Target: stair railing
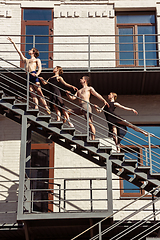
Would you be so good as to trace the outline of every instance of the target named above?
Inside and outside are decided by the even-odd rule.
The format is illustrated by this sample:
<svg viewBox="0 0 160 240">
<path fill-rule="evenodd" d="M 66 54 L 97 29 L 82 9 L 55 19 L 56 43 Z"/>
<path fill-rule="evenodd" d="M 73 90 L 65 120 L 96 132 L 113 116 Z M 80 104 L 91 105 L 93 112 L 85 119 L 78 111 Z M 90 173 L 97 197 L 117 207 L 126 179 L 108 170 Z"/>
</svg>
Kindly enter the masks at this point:
<svg viewBox="0 0 160 240">
<path fill-rule="evenodd" d="M 144 146 L 128 138 L 124 137 L 123 140 L 128 144 L 126 145 L 121 145 L 122 150 L 126 153 L 130 153 L 131 157 L 127 157 L 129 158 L 133 158 L 134 157 L 138 158 L 138 164 L 141 166 L 146 166 L 148 165 L 148 161 L 149 159 L 149 164 L 151 171 L 150 170 L 151 173 L 155 171 L 154 168 L 158 169 L 158 173 L 160 169 L 159 164 L 160 154 L 154 151 L 153 148 L 158 149 L 160 149 L 159 146 L 155 145 L 156 144 L 151 143 L 151 137 L 158 139 L 156 140 L 160 140 L 160 138 L 156 136 L 145 131 L 148 135 L 148 141 L 143 139 L 140 137 L 132 133 L 128 133 L 130 134 L 137 139 L 144 142 Z M 19 94 L 19 93 L 12 91 L 12 89 L 8 89 L 12 94 L 12 96 L 14 92 L 17 97 L 18 97 L 22 96 L 23 100 L 27 100 L 27 110 L 28 110 L 30 106 L 29 107 L 30 102 L 33 106 L 34 104 L 32 100 L 30 96 L 29 98 L 29 73 L 27 73 L 27 80 L 17 74 L 12 72 L 12 73 L 15 77 L 19 76 L 18 77 L 25 82 L 27 81 L 27 92 L 26 96 L 24 92 L 26 88 L 25 85 L 26 84 L 22 84 L 10 78 L 4 74 L 0 73 L 0 76 L 4 79 L 18 87 L 24 90 L 23 91 L 23 92 Z M 96 132 L 96 137 L 102 139 L 106 138 L 106 135 L 110 134 L 115 137 L 115 134 L 109 132 L 107 126 L 107 122 L 113 125 L 113 123 L 109 122 L 96 114 L 92 113 L 92 114 L 98 121 L 94 121 L 94 123 L 95 127 L 100 129 L 101 130 Z M 76 119 L 72 118 L 72 119 L 76 125 L 75 126 L 77 132 L 83 132 L 84 128 L 88 127 L 87 128 L 87 139 L 89 139 L 89 135 L 93 133 L 90 132 L 89 125 L 89 106 L 90 104 L 93 108 L 95 106 L 91 103 L 86 102 L 87 104 L 87 116 L 86 123 L 83 124 L 84 118 L 81 116 L 78 117 L 78 122 Z M 71 105 L 77 108 L 81 108 L 76 104 L 71 102 L 63 97 L 61 97 L 63 101 L 64 101 L 68 104 L 73 104 Z M 1 58 L 0 59 L 2 61 L 4 61 L 10 65 L 15 67 L 24 72 L 26 72 L 25 70 Z M 141 156 L 136 157 L 138 153 L 139 155 L 139 149 L 138 151 L 130 147 L 129 145 L 132 145 L 141 150 L 142 152 Z M 56 95 L 48 90 L 43 88 L 41 89 L 49 94 L 51 94 Z M 8 85 L 1 81 L 1 85 L 6 89 Z M 11 73 L 11 71 L 5 68 L 1 67 L 1 69 L 6 69 L 7 73 Z M 136 128 L 137 130 L 142 131 L 141 129 L 136 126 L 135 127 L 132 123 L 132 126 Z M 61 88 L 56 86 L 58 88 L 65 93 L 65 90 Z M 47 100 L 48 103 L 52 104 L 51 100 Z M 106 139 L 107 144 L 112 143 Z M 117 128 L 121 129 L 122 128 L 114 124 Z M 55 85 L 49 82 L 48 82 L 49 85 Z M 42 110 L 46 110 L 45 109 L 45 108 L 41 106 Z M 99 121 L 103 121 L 103 124 L 100 124 Z M 73 116 L 77 117 L 77 115 L 73 113 Z M 65 108 L 61 107 L 59 108 L 66 110 Z M 52 112 L 53 115 L 56 115 L 55 112 Z M 124 120 L 119 117 L 117 117 L 120 120 Z M 78 96 L 77 99 L 82 100 Z M 40 112 L 44 115 L 44 111 Z M 107 114 L 109 114 L 115 117 L 115 116 L 110 113 Z M 64 118 L 62 115 L 62 119 L 64 120 Z M 156 157 L 157 161 L 154 161 Z M 34 94 L 38 97 L 36 93 Z M 55 105 L 58 107 L 57 103 Z M 105 112 L 104 109 L 103 112 Z M 121 137 L 118 138 L 121 139 Z M 78 125 L 78 130 L 77 128 Z M 27 94 L 27 98 L 26 97 Z"/>
<path fill-rule="evenodd" d="M 105 230 L 101 231 L 101 226 L 103 222 L 119 213 L 119 212 L 123 212 L 122 211 L 140 200 L 141 200 L 149 194 L 147 193 L 153 193 L 160 188 L 160 186 L 159 186 L 150 191 L 135 199 L 130 203 L 129 203 L 123 207 L 113 213 L 95 224 L 85 230 L 71 239 L 72 240 L 78 239 L 80 237 L 87 232 L 98 226 L 99 232 L 98 234 L 91 238 L 90 239 L 90 240 L 94 240 L 97 239 L 101 240 L 103 235 L 107 233 L 115 228 L 137 214 L 142 211 L 146 208 L 147 208 L 154 203 L 158 202 L 160 199 L 160 197 L 158 197 L 150 202 L 146 204 L 142 207 L 121 220 L 120 220 L 107 228 Z M 135 224 L 137 224 L 140 222 L 142 222 L 145 218 L 141 219 L 143 220 L 137 221 L 139 222 Z M 160 214 L 159 209 L 157 212 L 157 215 Z M 151 216 L 152 215 L 149 215 L 149 219 Z M 119 239 L 117 238 L 116 238 L 116 240 Z M 153 213 L 152 216 L 153 218 Z M 117 237 L 117 235 L 115 236 Z"/>
<path fill-rule="evenodd" d="M 133 61 L 137 62 L 136 66 L 133 65 L 131 68 L 137 68 L 141 67 L 145 71 L 150 68 L 158 68 L 158 55 L 158 51 L 156 48 L 156 40 L 159 36 L 159 34 L 139 34 L 135 35 L 131 34 L 123 35 L 124 34 L 120 35 L 10 35 L 10 36 L 18 39 L 17 45 L 24 46 L 24 43 L 21 43 L 20 38 L 24 39 L 30 36 L 31 40 L 29 43 L 25 43 L 26 46 L 29 45 L 33 47 L 37 47 L 41 45 L 49 47 L 55 45 L 53 50 L 46 51 L 42 48 L 41 53 L 46 53 L 46 55 L 42 61 L 44 63 L 52 61 L 48 57 L 48 52 L 54 57 L 54 64 L 62 65 L 70 69 L 85 69 L 89 72 L 93 69 L 100 69 L 109 68 L 113 69 L 122 66 L 127 68 L 127 61 L 133 62 Z M 0 35 L 0 44 L 5 46 L 1 53 L 11 61 L 11 57 L 11 54 L 15 53 L 12 48 L 8 47 L 11 43 L 5 39 L 9 36 L 7 35 Z M 119 42 L 119 38 L 123 37 L 125 36 L 133 38 L 134 37 L 138 39 L 133 43 L 141 48 L 137 49 L 133 49 L 133 51 L 125 51 L 120 48 L 125 44 L 134 44 L 130 42 Z M 35 40 L 42 37 L 46 37 L 55 40 L 46 43 Z M 148 50 L 146 46 L 148 44 L 152 45 L 152 49 Z M 12 61 L 16 62 L 16 61 L 20 62 L 20 60 L 16 58 L 13 58 Z M 147 38 L 152 35 L 152 41 L 148 41 Z M 126 57 L 125 52 L 130 55 L 130 59 Z M 119 51 L 115 50 L 117 46 L 119 46 Z M 132 54 L 139 57 L 132 57 Z M 24 53 L 28 52 L 24 48 Z M 150 65 L 148 61 L 152 63 Z M 150 53 L 152 56 L 149 57 Z"/>
</svg>

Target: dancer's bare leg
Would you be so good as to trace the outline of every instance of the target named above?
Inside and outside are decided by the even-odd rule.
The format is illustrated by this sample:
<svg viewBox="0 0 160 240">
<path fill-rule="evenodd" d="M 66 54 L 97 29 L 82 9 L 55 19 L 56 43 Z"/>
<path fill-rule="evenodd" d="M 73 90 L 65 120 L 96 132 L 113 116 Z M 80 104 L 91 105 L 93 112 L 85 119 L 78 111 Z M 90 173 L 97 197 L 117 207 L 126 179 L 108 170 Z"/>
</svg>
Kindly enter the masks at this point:
<svg viewBox="0 0 160 240">
<path fill-rule="evenodd" d="M 36 85 L 34 85 L 34 89 L 36 90 L 38 95 L 40 96 L 40 100 L 42 104 L 45 108 L 48 114 L 51 114 L 51 112 L 48 106 L 47 105 L 46 100 L 44 98 L 43 91 L 42 93 L 41 87 L 39 83 L 36 83 Z"/>
<path fill-rule="evenodd" d="M 66 121 L 66 119 L 70 127 L 74 127 L 73 123 L 71 123 L 69 115 L 69 113 L 63 109 L 62 109 L 64 116 L 64 122 L 63 120 L 64 124 Z"/>
<path fill-rule="evenodd" d="M 35 92 L 34 88 L 31 84 L 29 87 L 30 94 L 33 100 L 34 104 L 34 108 L 37 109 L 38 109 L 38 105 L 39 105 L 38 99 Z"/>
<path fill-rule="evenodd" d="M 92 133 L 91 134 L 92 140 L 95 140 L 95 135 L 96 131 L 91 119 L 89 117 L 89 126 Z"/>
<path fill-rule="evenodd" d="M 57 106 L 54 105 L 54 108 L 56 112 L 57 121 L 60 121 L 61 117 L 61 113 Z"/>
<path fill-rule="evenodd" d="M 118 144 L 117 130 L 117 127 L 114 126 L 112 127 L 113 131 L 113 138 L 115 142 L 117 148 L 117 152 L 120 152 L 120 144 Z"/>
<path fill-rule="evenodd" d="M 133 129 L 134 130 L 143 134 L 146 136 L 148 136 L 147 132 L 131 124 L 126 121 L 121 121 L 117 123 L 120 123 L 118 124 L 124 125 L 128 127 Z"/>
</svg>

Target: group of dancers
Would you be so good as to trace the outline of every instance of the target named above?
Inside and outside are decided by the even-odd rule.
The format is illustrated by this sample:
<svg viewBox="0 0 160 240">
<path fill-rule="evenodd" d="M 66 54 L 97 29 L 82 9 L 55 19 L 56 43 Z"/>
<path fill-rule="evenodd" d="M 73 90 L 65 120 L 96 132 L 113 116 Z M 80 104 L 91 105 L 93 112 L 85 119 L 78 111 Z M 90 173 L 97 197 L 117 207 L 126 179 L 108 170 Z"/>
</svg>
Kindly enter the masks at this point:
<svg viewBox="0 0 160 240">
<path fill-rule="evenodd" d="M 29 86 L 30 93 L 36 110 L 39 103 L 37 95 L 38 95 L 41 102 L 48 114 L 51 114 L 51 111 L 55 110 L 57 118 L 57 121 L 60 121 L 62 112 L 64 116 L 64 122 L 67 121 L 70 127 L 74 127 L 73 123 L 70 120 L 70 115 L 72 114 L 83 115 L 87 120 L 87 110 L 89 110 L 89 124 L 92 140 L 95 140 L 95 136 L 96 132 L 93 122 L 92 110 L 90 104 L 90 98 L 91 94 L 93 95 L 103 102 L 103 107 L 101 108 L 95 104 L 94 106 L 97 112 L 99 113 L 103 111 L 108 122 L 109 131 L 112 135 L 115 142 L 117 148 L 117 152 L 120 152 L 120 142 L 123 137 L 126 133 L 127 127 L 131 128 L 146 135 L 146 132 L 123 119 L 119 116 L 115 114 L 115 108 L 118 107 L 128 111 L 132 111 L 136 116 L 138 113 L 135 109 L 124 106 L 116 102 L 117 94 L 112 92 L 108 95 L 108 102 L 98 93 L 97 93 L 93 87 L 89 86 L 89 76 L 84 76 L 80 79 L 80 83 L 83 87 L 79 91 L 76 87 L 65 82 L 61 75 L 63 74 L 63 70 L 60 66 L 56 66 L 53 70 L 53 76 L 46 80 L 39 76 L 42 70 L 41 63 L 40 59 L 38 58 L 39 52 L 35 47 L 29 50 L 30 59 L 27 59 L 23 54 L 17 47 L 14 41 L 8 36 L 8 40 L 12 43 L 19 55 L 25 65 L 26 72 L 29 72 L 29 79 L 30 83 Z M 76 92 L 73 96 L 70 91 L 66 91 L 66 95 L 70 100 L 74 100 L 78 97 L 80 107 L 73 109 L 66 109 L 64 105 L 58 85 L 59 82 L 69 88 L 72 88 Z M 48 106 L 44 97 L 41 87 L 40 81 L 45 85 L 50 83 L 50 109 Z"/>
</svg>

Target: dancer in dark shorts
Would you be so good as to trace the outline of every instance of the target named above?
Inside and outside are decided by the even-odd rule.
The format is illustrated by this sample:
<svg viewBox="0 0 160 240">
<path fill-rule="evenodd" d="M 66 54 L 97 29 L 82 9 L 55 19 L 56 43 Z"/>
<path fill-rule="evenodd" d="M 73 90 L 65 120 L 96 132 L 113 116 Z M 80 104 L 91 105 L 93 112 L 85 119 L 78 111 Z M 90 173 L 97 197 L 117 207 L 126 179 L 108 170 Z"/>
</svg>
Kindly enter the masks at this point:
<svg viewBox="0 0 160 240">
<path fill-rule="evenodd" d="M 73 109 L 69 109 L 68 112 L 69 114 L 73 114 L 74 113 L 80 115 L 84 115 L 87 120 L 87 103 L 91 102 L 90 101 L 90 98 L 91 94 L 98 98 L 100 100 L 104 102 L 104 104 L 108 104 L 104 98 L 98 93 L 95 91 L 93 87 L 89 86 L 88 87 L 89 77 L 87 76 L 83 76 L 80 80 L 82 87 L 80 90 L 78 90 L 74 96 L 69 94 L 71 93 L 68 91 L 67 90 L 67 95 L 71 100 L 75 100 L 78 96 L 79 100 L 80 108 Z M 96 139 L 95 138 L 95 135 L 96 131 L 94 126 L 93 123 L 92 113 L 91 115 L 92 110 L 90 104 L 89 105 L 89 125 L 91 132 L 92 140 Z"/>
<path fill-rule="evenodd" d="M 138 113 L 135 109 L 126 107 L 114 101 L 117 99 L 117 94 L 112 92 L 108 95 L 109 105 L 105 105 L 101 108 L 100 108 L 96 105 L 94 105 L 97 111 L 98 112 L 102 112 L 103 108 L 105 110 L 104 113 L 105 117 L 108 122 L 109 131 L 110 135 L 113 135 L 113 138 L 116 144 L 117 150 L 117 152 L 120 152 L 120 142 L 125 135 L 127 131 L 127 127 L 129 127 L 135 130 L 135 131 L 143 133 L 144 135 L 148 134 L 146 132 L 128 122 L 124 119 L 114 113 L 116 106 L 125 110 L 131 111 L 137 115 Z"/>
<path fill-rule="evenodd" d="M 42 104 L 45 108 L 48 114 L 50 114 L 51 113 L 44 97 L 41 87 L 38 77 L 38 76 L 41 72 L 42 68 L 40 59 L 38 58 L 39 54 L 39 51 L 35 48 L 33 48 L 28 52 L 30 56 L 30 59 L 27 59 L 17 47 L 13 40 L 9 37 L 8 38 L 8 39 L 13 45 L 20 56 L 20 57 L 25 65 L 25 67 L 26 71 L 30 73 L 29 75 L 29 79 L 30 83 L 29 88 L 30 93 L 33 100 L 35 109 L 38 109 L 38 105 L 39 105 L 38 99 L 36 95 L 36 91 L 39 96 Z M 36 73 L 36 68 L 38 68 L 38 70 Z"/>
<path fill-rule="evenodd" d="M 65 118 L 68 122 L 68 123 L 71 127 L 75 127 L 74 126 L 70 121 L 69 116 L 65 108 L 61 94 L 61 93 L 58 87 L 59 82 L 60 82 L 66 86 L 66 87 L 73 88 L 74 92 L 75 91 L 79 90 L 75 87 L 65 82 L 63 78 L 59 75 L 62 75 L 63 73 L 63 71 L 61 67 L 60 66 L 56 66 L 53 70 L 54 76 L 45 81 L 42 77 L 39 77 L 39 78 L 45 86 L 48 82 L 52 84 L 49 84 L 50 97 L 50 108 L 52 112 L 53 110 L 53 106 L 55 110 L 57 115 L 57 121 L 60 121 L 61 115 L 63 113 Z"/>
</svg>

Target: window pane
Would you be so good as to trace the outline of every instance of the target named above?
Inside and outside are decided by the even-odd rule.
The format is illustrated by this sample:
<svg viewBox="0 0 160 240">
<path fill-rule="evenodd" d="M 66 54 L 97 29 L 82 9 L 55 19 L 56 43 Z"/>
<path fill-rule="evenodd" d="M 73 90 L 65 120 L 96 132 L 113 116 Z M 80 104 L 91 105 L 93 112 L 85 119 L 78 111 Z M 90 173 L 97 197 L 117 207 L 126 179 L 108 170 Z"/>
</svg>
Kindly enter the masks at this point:
<svg viewBox="0 0 160 240">
<path fill-rule="evenodd" d="M 133 40 L 133 36 L 126 36 L 129 35 L 133 35 L 133 29 L 131 28 L 119 28 L 119 35 L 122 35 L 120 36 L 119 37 L 119 55 L 120 65 L 133 65 L 134 63 Z"/>
<path fill-rule="evenodd" d="M 49 36 L 42 36 L 44 35 L 48 35 L 49 33 L 49 26 L 31 25 L 32 26 L 28 25 L 26 27 L 26 35 L 32 35 L 30 36 L 26 36 L 26 47 L 25 51 L 27 51 L 26 56 L 28 59 L 29 57 L 28 51 L 33 47 L 33 35 L 42 35 L 40 36 L 35 36 L 35 46 L 40 52 L 40 56 L 39 56 L 42 62 L 42 66 L 46 68 L 48 67 L 48 61 L 49 57 L 48 53 L 49 47 L 48 42 L 49 44 Z"/>
<path fill-rule="evenodd" d="M 140 189 L 138 187 L 131 183 L 125 180 L 123 180 L 123 185 L 124 191 L 123 189 L 124 193 L 140 193 Z M 128 175 L 131 177 L 133 177 L 133 175 Z"/>
<path fill-rule="evenodd" d="M 117 23 L 155 23 L 155 16 L 153 15 L 121 15 L 117 16 Z"/>
<path fill-rule="evenodd" d="M 52 20 L 52 10 L 44 9 L 24 9 L 24 20 L 35 20 L 40 21 L 38 20 L 43 21 L 48 21 Z"/>
<path fill-rule="evenodd" d="M 134 129 L 128 128 L 127 127 L 128 131 L 124 138 L 122 139 L 121 144 L 128 145 L 132 145 L 129 141 L 128 143 L 126 139 L 125 141 L 125 138 L 131 139 L 132 141 L 136 142 L 141 145 L 146 145 L 147 137 L 143 134 L 139 132 L 132 130 Z M 156 136 L 160 137 L 160 126 L 140 126 L 140 128 L 149 132 L 156 135 Z M 157 145 L 159 145 L 160 141 L 160 140 L 156 139 L 157 138 L 153 138 L 151 139 L 152 144 Z M 144 142 L 143 140 L 144 138 Z"/>
<path fill-rule="evenodd" d="M 146 35 L 149 34 L 155 34 L 155 27 L 153 26 L 138 26 L 138 34 L 145 34 L 145 49 L 146 65 L 149 66 L 156 66 L 157 64 L 156 43 L 156 36 L 154 35 Z M 141 60 L 139 60 L 139 66 L 143 66 L 144 65 L 143 56 L 143 36 L 141 35 L 142 36 L 138 36 L 138 43 L 139 59 L 143 59 Z"/>
<path fill-rule="evenodd" d="M 143 165 L 150 166 L 149 151 L 148 142 L 148 138 L 143 135 L 142 133 L 136 132 L 134 130 L 130 129 L 129 130 L 121 142 L 121 144 L 126 145 L 136 145 L 140 144 L 141 145 L 143 146 L 142 150 L 142 154 L 141 159 L 143 161 Z M 151 137 L 151 142 L 152 146 L 151 150 L 152 166 L 153 173 L 160 172 L 160 148 L 159 146 L 160 140 L 154 137 Z M 153 134 L 154 134 L 160 138 L 160 126 L 143 126 L 141 128 Z M 137 144 L 135 144 L 124 139 L 127 138 L 135 142 L 139 144 Z M 137 153 L 130 153 L 132 159 L 135 159 L 135 154 Z M 131 135 L 130 133 L 134 134 L 136 136 Z M 154 148 L 153 146 L 154 144 Z"/>
<path fill-rule="evenodd" d="M 48 189 L 48 182 L 43 180 L 38 180 L 38 178 L 44 178 L 49 178 L 49 169 L 37 169 L 37 167 L 49 167 L 49 150 L 47 149 L 38 149 L 36 150 L 32 150 L 31 157 L 31 167 L 34 168 L 35 166 L 35 170 L 32 169 L 31 172 L 31 178 L 35 178 L 34 179 L 34 180 L 31 180 L 31 189 L 36 189 L 36 191 L 33 190 L 32 193 L 32 200 L 36 202 L 33 203 L 33 211 L 48 212 L 48 201 L 47 203 L 48 197 L 48 192 L 45 190 Z M 37 180 L 35 180 L 36 179 L 37 177 Z M 39 191 L 37 190 L 40 189 Z M 44 189 L 45 191 L 42 190 Z"/>
</svg>

